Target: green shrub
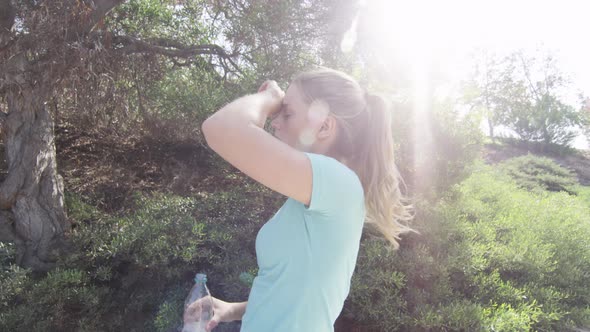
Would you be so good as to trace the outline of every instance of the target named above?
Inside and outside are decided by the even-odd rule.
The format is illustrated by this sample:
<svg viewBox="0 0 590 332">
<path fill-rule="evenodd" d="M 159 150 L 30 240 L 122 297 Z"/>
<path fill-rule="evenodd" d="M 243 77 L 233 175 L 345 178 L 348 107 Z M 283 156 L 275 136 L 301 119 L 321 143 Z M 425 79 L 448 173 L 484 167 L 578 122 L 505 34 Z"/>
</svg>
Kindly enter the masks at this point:
<svg viewBox="0 0 590 332">
<path fill-rule="evenodd" d="M 590 299 L 590 249 L 587 240 L 590 236 L 590 206 L 583 198 L 562 192 L 540 191 L 533 193 L 520 189 L 509 176 L 480 163 L 475 166 L 473 174 L 450 192 L 436 205 L 418 201 L 418 214 L 413 225 L 420 233 L 404 235 L 399 251 L 387 251 L 384 241 L 368 236 L 364 237 L 349 297 L 343 312 L 345 319 L 359 323 L 363 331 L 563 331 L 573 327 L 588 326 Z"/>
<path fill-rule="evenodd" d="M 590 207 L 581 200 L 564 193 L 549 193 L 531 194 L 516 188 L 513 183 L 500 181 L 501 175 L 484 168 L 484 172 L 478 172 L 460 186 L 461 197 L 453 208 L 459 224 L 458 230 L 463 240 L 458 246 L 458 253 L 451 269 L 465 271 L 466 266 L 470 267 L 465 275 L 467 281 L 463 293 L 468 296 L 473 296 L 485 302 L 505 304 L 504 311 L 517 310 L 526 311 L 530 319 L 529 323 L 536 329 L 554 329 L 560 325 L 562 330 L 573 319 L 569 313 L 575 308 L 584 308 L 590 304 L 590 291 L 587 286 L 590 282 L 590 247 L 586 244 L 590 234 Z M 577 319 L 576 324 L 584 323 Z"/>
<path fill-rule="evenodd" d="M 540 307 L 536 305 L 534 301 L 532 303 L 524 304 L 517 307 L 512 307 L 512 305 L 504 303 L 492 306 L 491 315 L 488 319 L 487 324 L 486 323 L 488 330 L 502 332 L 523 332 L 530 331 L 535 323 L 537 322 L 537 318 L 540 314 Z"/>
<path fill-rule="evenodd" d="M 16 257 L 15 244 L 0 242 L 0 328 L 5 318 L 5 314 L 26 290 L 29 281 L 30 271 L 19 267 L 14 264 Z"/>
<path fill-rule="evenodd" d="M 343 311 L 343 315 L 365 323 L 370 323 L 374 322 L 373 326 L 383 329 L 389 326 L 400 326 L 408 306 L 401 292 L 406 286 L 407 281 L 404 274 L 391 269 L 392 264 L 396 259 L 396 253 L 386 249 L 381 240 L 373 238 L 364 240 L 359 253 L 358 264 L 351 282 L 351 291 L 347 300 L 347 304 Z"/>
<path fill-rule="evenodd" d="M 369 331 L 426 331 L 436 325 L 435 321 L 445 321 L 444 326 L 456 325 L 461 327 L 469 317 L 456 317 L 459 310 L 454 302 L 451 277 L 446 266 L 447 256 L 454 232 L 452 223 L 432 222 L 438 219 L 437 212 L 425 202 L 419 202 L 417 208 L 418 213 L 413 226 L 420 234 L 411 233 L 404 236 L 399 251 L 393 251 L 388 247 L 385 241 L 368 233 L 363 237 L 355 272 L 352 279 L 351 290 L 342 315 L 350 320 L 359 322 Z M 449 317 L 442 317 L 435 311 L 446 309 Z M 474 307 L 470 304 L 465 310 L 469 311 Z M 435 312 L 437 317 L 432 316 Z"/>
<path fill-rule="evenodd" d="M 169 331 L 171 327 L 177 326 L 181 322 L 184 300 L 187 294 L 185 288 L 179 287 L 171 290 L 165 297 L 165 299 L 159 306 L 153 323 L 156 331 Z"/>
<path fill-rule="evenodd" d="M 18 280 L 19 288 L 13 288 L 11 303 L 5 306 L 0 316 L 0 330 L 9 331 L 47 331 L 51 330 L 70 331 L 90 331 L 104 329 L 104 325 L 99 318 L 101 314 L 105 314 L 106 308 L 99 305 L 108 293 L 105 288 L 92 285 L 86 272 L 74 269 L 66 270 L 58 269 L 49 273 L 43 278 L 37 279 L 16 270 L 8 277 L 13 280 Z M 6 285 L 6 279 L 1 281 L 2 285 Z"/>
<path fill-rule="evenodd" d="M 363 237 L 349 296 L 343 309 L 341 321 L 349 322 L 363 331 L 563 331 L 569 328 L 587 326 L 590 320 L 590 248 L 587 244 L 590 237 L 590 210 L 585 187 L 578 186 L 579 196 L 541 190 L 532 193 L 519 188 L 511 176 L 481 164 L 475 164 L 474 174 L 448 192 L 435 204 L 425 201 L 416 202 L 417 215 L 413 226 L 419 233 L 405 234 L 399 251 L 388 250 L 385 241 L 367 232 Z M 13 265 L 15 253 L 13 246 L 0 243 L 0 330 L 165 331 L 178 327 L 184 298 L 192 285 L 193 274 L 199 271 L 208 273 L 212 294 L 228 301 L 246 301 L 256 269 L 254 242 L 257 229 L 270 218 L 285 198 L 250 182 L 246 182 L 237 190 L 186 198 L 160 194 L 135 196 L 135 209 L 120 216 L 111 216 L 94 209 L 81 198 L 70 194 L 66 196 L 70 216 L 78 224 L 70 235 L 72 253 L 59 262 L 59 268 L 46 275 L 34 275 Z M 235 325 L 227 324 L 219 330 L 237 330 Z M 36 317 L 27 321 L 21 317 Z"/>
<path fill-rule="evenodd" d="M 67 192 L 66 199 L 69 215 L 76 225 L 69 235 L 71 253 L 60 260 L 58 269 L 46 275 L 35 275 L 14 266 L 15 254 L 13 246 L 2 243 L 0 247 L 0 262 L 2 266 L 0 273 L 0 330 L 14 331 L 21 330 L 44 331 L 48 330 L 113 331 L 129 330 L 142 331 L 166 331 L 179 325 L 183 300 L 190 289 L 195 272 L 204 272 L 209 274 L 211 293 L 229 301 L 243 301 L 247 299 L 250 285 L 244 276 L 257 274 L 254 247 L 256 231 L 283 199 L 260 186 L 247 181 L 235 191 L 212 194 L 204 193 L 196 198 L 185 198 L 155 193 L 151 196 L 135 194 L 133 210 L 119 216 L 108 215 L 87 204 L 82 197 Z M 23 321 L 29 315 L 35 315 L 35 320 Z"/>
<path fill-rule="evenodd" d="M 483 324 L 486 318 L 486 311 L 480 305 L 464 299 L 459 299 L 454 302 L 447 304 L 434 305 L 426 304 L 417 309 L 416 313 L 411 325 L 412 330 L 427 331 L 437 330 L 446 331 L 484 331 Z"/>
<path fill-rule="evenodd" d="M 538 191 L 538 189 L 552 191 L 565 191 L 571 194 L 575 193 L 574 186 L 578 183 L 575 174 L 560 166 L 549 158 L 536 156 L 530 154 L 526 156 L 512 158 L 500 165 L 516 182 L 520 187 L 529 190 Z"/>
<path fill-rule="evenodd" d="M 580 152 L 574 148 L 573 148 L 568 145 L 553 143 L 526 141 L 516 137 L 495 137 L 492 144 L 500 146 L 511 147 L 517 148 L 517 149 L 529 151 L 533 154 L 544 155 L 553 155 L 562 157 L 571 155 L 575 155 Z"/>
<path fill-rule="evenodd" d="M 577 196 L 589 206 L 590 206 L 590 186 L 583 186 L 579 185 L 575 187 L 574 191 L 577 192 Z"/>
</svg>

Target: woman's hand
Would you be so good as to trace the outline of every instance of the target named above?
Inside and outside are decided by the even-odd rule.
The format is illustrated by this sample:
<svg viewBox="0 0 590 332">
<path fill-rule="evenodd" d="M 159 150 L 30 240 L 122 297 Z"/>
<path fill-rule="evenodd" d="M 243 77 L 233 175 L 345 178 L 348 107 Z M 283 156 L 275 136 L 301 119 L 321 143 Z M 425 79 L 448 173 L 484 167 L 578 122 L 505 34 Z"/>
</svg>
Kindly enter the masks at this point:
<svg viewBox="0 0 590 332">
<path fill-rule="evenodd" d="M 221 322 L 229 322 L 241 319 L 238 308 L 240 304 L 238 303 L 229 303 L 218 299 L 211 296 L 207 296 L 197 300 L 189 305 L 184 311 L 183 320 L 185 327 L 195 324 L 202 326 L 200 320 L 208 320 L 206 327 L 205 325 L 206 331 L 210 331 L 216 327 Z"/>
<path fill-rule="evenodd" d="M 223 301 L 213 297 L 211 297 L 212 301 L 214 315 L 207 325 L 206 327 L 206 331 L 212 331 L 219 323 L 224 322 L 229 322 L 241 319 L 237 306 L 241 304 L 237 303 L 231 303 Z"/>
<path fill-rule="evenodd" d="M 262 84 L 258 90 L 259 93 L 265 92 L 269 93 L 274 97 L 282 100 L 282 97 L 283 99 L 285 93 L 283 91 L 274 80 L 267 80 Z"/>
<path fill-rule="evenodd" d="M 285 93 L 278 85 L 274 80 L 267 80 L 262 84 L 258 90 L 258 94 L 259 93 L 267 94 L 269 102 L 270 112 L 267 114 L 271 117 L 280 111 L 282 103 Z"/>
</svg>

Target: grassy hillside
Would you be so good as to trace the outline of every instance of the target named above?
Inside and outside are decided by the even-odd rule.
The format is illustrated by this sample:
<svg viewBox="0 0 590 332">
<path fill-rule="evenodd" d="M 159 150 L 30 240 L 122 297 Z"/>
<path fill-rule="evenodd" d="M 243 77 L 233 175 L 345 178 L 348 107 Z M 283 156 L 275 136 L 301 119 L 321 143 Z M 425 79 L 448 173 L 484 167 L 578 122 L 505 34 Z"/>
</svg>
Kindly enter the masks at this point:
<svg viewBox="0 0 590 332">
<path fill-rule="evenodd" d="M 83 132 L 61 127 L 58 131 L 59 166 L 64 177 L 69 215 L 75 227 L 68 235 L 70 254 L 60 262 L 58 268 L 46 275 L 36 275 L 12 265 L 15 253 L 12 244 L 0 243 L 0 273 L 0 330 L 65 331 L 173 331 L 179 324 L 182 302 L 191 285 L 191 278 L 198 270 L 209 274 L 211 293 L 228 301 L 245 301 L 256 269 L 254 242 L 256 231 L 276 210 L 285 198 L 244 177 L 195 140 L 181 142 L 140 135 L 122 138 L 103 133 Z M 585 153 L 570 151 L 540 151 L 534 147 L 505 142 L 482 147 L 482 158 L 467 167 L 470 175 L 444 193 L 438 193 L 436 201 L 416 200 L 417 213 L 413 226 L 419 232 L 405 236 L 398 251 L 389 250 L 382 239 L 365 231 L 350 294 L 336 326 L 336 331 L 569 331 L 590 326 L 590 246 L 590 188 L 587 184 L 590 160 Z M 221 325 L 216 331 L 238 331 L 239 323 Z M 36 320 L 22 320 L 31 315 Z"/>
</svg>

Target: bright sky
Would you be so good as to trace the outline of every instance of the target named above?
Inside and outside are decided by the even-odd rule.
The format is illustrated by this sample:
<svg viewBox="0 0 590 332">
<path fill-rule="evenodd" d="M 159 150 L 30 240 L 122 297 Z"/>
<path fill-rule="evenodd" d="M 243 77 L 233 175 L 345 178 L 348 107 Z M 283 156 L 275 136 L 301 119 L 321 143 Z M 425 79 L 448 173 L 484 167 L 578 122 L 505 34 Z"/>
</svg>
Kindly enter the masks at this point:
<svg viewBox="0 0 590 332">
<path fill-rule="evenodd" d="M 507 53 L 513 50 L 522 49 L 526 52 L 532 52 L 541 47 L 552 52 L 557 58 L 558 68 L 572 80 L 572 97 L 580 91 L 590 97 L 590 38 L 588 34 L 590 17 L 590 1 L 576 0 L 545 1 L 541 0 L 429 0 L 364 0 L 361 14 L 369 18 L 371 28 L 380 39 L 385 54 L 394 54 L 419 72 L 421 64 L 434 59 L 442 64 L 451 82 L 456 82 L 465 77 L 473 66 L 469 59 L 468 53 L 477 47 L 501 54 Z M 579 142 L 578 147 L 584 147 L 584 142 Z"/>
</svg>

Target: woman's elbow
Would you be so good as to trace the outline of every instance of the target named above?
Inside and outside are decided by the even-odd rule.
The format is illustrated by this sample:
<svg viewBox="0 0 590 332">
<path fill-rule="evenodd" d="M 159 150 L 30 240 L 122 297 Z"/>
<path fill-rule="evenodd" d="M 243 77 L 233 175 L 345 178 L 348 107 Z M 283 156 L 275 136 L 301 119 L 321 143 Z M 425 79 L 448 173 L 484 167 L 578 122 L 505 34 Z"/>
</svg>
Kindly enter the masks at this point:
<svg viewBox="0 0 590 332">
<path fill-rule="evenodd" d="M 217 151 L 220 147 L 224 145 L 224 138 L 222 133 L 227 131 L 227 127 L 225 123 L 219 121 L 220 119 L 210 117 L 203 122 L 201 126 L 201 130 L 207 144 L 213 151 Z"/>
<path fill-rule="evenodd" d="M 211 118 L 207 118 L 201 125 L 201 131 L 205 139 L 205 140 L 210 147 L 211 143 L 211 140 L 213 135 L 214 129 L 214 124 L 212 120 L 211 122 Z"/>
</svg>

